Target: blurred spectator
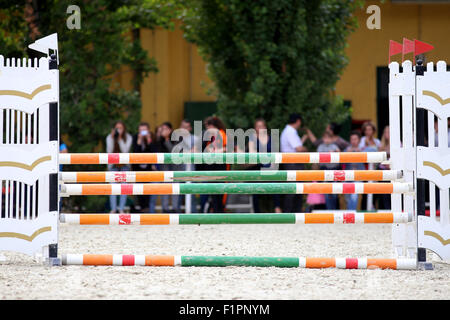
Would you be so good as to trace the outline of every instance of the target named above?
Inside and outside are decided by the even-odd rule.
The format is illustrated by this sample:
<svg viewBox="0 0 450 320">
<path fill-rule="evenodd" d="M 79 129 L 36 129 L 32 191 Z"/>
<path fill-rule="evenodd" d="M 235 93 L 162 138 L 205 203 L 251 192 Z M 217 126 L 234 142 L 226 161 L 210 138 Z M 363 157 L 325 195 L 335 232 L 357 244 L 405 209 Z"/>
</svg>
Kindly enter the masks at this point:
<svg viewBox="0 0 450 320">
<path fill-rule="evenodd" d="M 204 120 L 204 124 L 207 131 L 209 131 L 211 136 L 211 140 L 206 143 L 206 148 L 209 152 L 220 153 L 225 151 L 227 143 L 226 128 L 224 124 L 221 119 L 215 116 L 211 116 L 213 117 L 208 117 Z"/>
<path fill-rule="evenodd" d="M 106 153 L 129 153 L 131 148 L 132 142 L 132 137 L 126 130 L 125 124 L 121 120 L 114 123 L 111 133 L 106 137 Z M 112 165 L 108 165 L 108 170 L 113 171 L 130 171 L 130 165 L 114 164 Z M 111 213 L 117 213 L 117 196 L 113 195 L 110 195 L 110 201 Z M 127 197 L 126 195 L 120 195 L 119 204 L 119 213 L 124 213 L 124 208 L 126 203 Z"/>
<path fill-rule="evenodd" d="M 150 125 L 146 122 L 141 122 L 138 127 L 138 133 L 133 136 L 133 140 L 132 147 L 133 153 L 154 153 L 158 151 L 151 131 L 150 130 Z M 141 208 L 141 212 L 146 212 L 155 213 L 155 203 L 156 195 L 137 195 L 136 198 L 138 203 Z M 154 164 L 134 164 L 131 168 L 135 171 L 156 171 L 157 169 Z"/>
<path fill-rule="evenodd" d="M 59 150 L 60 153 L 68 153 L 68 149 L 66 144 L 65 143 L 61 141 L 61 142 Z"/>
<path fill-rule="evenodd" d="M 345 149 L 346 152 L 362 152 L 359 146 L 361 138 L 361 135 L 359 131 L 355 130 L 350 133 L 350 146 Z M 357 210 L 358 201 L 359 195 L 357 194 L 346 194 L 345 196 L 346 202 L 346 206 L 348 210 Z M 349 163 L 345 165 L 346 170 L 364 170 L 365 168 L 364 163 Z"/>
<path fill-rule="evenodd" d="M 183 129 L 188 135 L 179 143 L 183 143 L 182 148 L 184 152 L 200 152 L 200 150 L 195 150 L 195 148 L 196 142 L 198 138 L 196 136 L 192 135 L 192 126 L 189 120 L 185 119 L 183 119 L 180 124 L 180 129 Z"/>
<path fill-rule="evenodd" d="M 173 130 L 172 124 L 169 122 L 164 122 L 159 128 L 158 133 L 159 137 L 157 139 L 158 148 L 159 152 L 164 153 L 171 153 L 176 143 L 171 140 L 171 137 Z M 161 195 L 162 211 L 167 213 L 174 212 L 180 213 L 179 195 Z M 174 171 L 178 170 L 181 165 L 175 164 L 162 164 L 159 166 L 159 170 L 166 171 Z M 172 205 L 172 210 L 169 209 L 169 203 L 171 199 Z"/>
<path fill-rule="evenodd" d="M 66 144 L 61 140 L 61 143 L 59 149 L 59 153 L 68 153 L 68 149 Z M 60 171 L 62 171 L 63 165 L 60 165 L 59 168 Z"/>
<path fill-rule="evenodd" d="M 271 138 L 267 131 L 267 126 L 265 120 L 261 118 L 257 118 L 254 123 L 255 135 L 251 135 L 249 138 L 249 152 L 253 153 L 260 152 L 271 152 Z M 269 167 L 269 164 L 265 164 L 263 165 L 259 164 L 257 165 L 259 168 L 264 167 Z"/>
<path fill-rule="evenodd" d="M 182 138 L 181 142 L 177 144 L 178 150 L 184 153 L 199 152 L 195 149 L 196 143 L 198 138 L 194 135 L 191 134 L 192 130 L 192 125 L 188 119 L 183 119 L 180 124 Z M 179 205 L 181 208 L 181 204 L 184 200 L 186 212 L 196 212 L 196 206 L 195 195 L 179 195 Z M 195 171 L 195 164 L 179 164 L 179 170 L 188 171 Z M 187 202 L 186 200 L 189 196 L 191 200 L 191 207 L 187 208 Z"/>
<path fill-rule="evenodd" d="M 362 152 L 376 152 L 380 146 L 380 140 L 375 137 L 376 130 L 376 126 L 370 121 L 363 122 L 362 129 L 361 129 L 363 136 L 361 139 L 359 146 Z M 363 210 L 373 210 L 373 203 L 372 199 L 375 197 L 371 194 L 363 194 L 362 197 L 362 206 L 361 206 Z M 374 163 L 370 163 L 367 165 L 367 169 L 371 170 L 375 169 Z"/>
<path fill-rule="evenodd" d="M 300 152 L 306 152 L 307 150 L 303 145 L 304 140 L 308 137 L 306 135 L 301 139 L 299 136 L 297 131 L 299 130 L 302 124 L 302 117 L 298 113 L 294 113 L 289 116 L 288 123 L 283 130 L 280 137 L 280 146 L 281 152 L 289 153 Z M 284 213 L 301 212 L 302 206 L 302 194 L 285 194 L 283 197 L 283 205 L 282 209 Z M 300 170 L 304 169 L 304 164 L 283 164 L 279 167 L 284 170 Z"/>
<path fill-rule="evenodd" d="M 254 122 L 255 135 L 251 135 L 249 138 L 249 153 L 256 153 L 260 152 L 264 153 L 268 153 L 272 152 L 271 145 L 271 138 L 268 132 L 266 123 L 264 119 L 258 118 Z M 261 212 L 260 205 L 260 195 L 254 194 L 252 197 L 253 211 L 256 213 Z M 281 206 L 280 195 L 271 195 L 276 213 L 281 213 Z M 248 169 L 253 170 L 269 169 L 272 166 L 269 162 L 268 164 L 257 164 L 253 165 Z"/>
<path fill-rule="evenodd" d="M 339 150 L 344 150 L 350 145 L 349 142 L 344 139 L 338 135 L 341 129 L 341 126 L 333 122 L 332 122 L 327 125 L 327 126 L 325 130 L 330 136 L 331 141 L 336 145 L 338 146 Z M 307 135 L 312 144 L 317 148 L 319 145 L 323 143 L 323 138 L 317 139 L 310 129 L 306 128 Z"/>
<path fill-rule="evenodd" d="M 338 146 L 333 142 L 333 136 L 329 131 L 325 131 L 322 138 L 322 143 L 318 146 L 317 151 L 320 152 L 339 152 L 340 150 Z M 327 210 L 335 210 L 339 208 L 338 201 L 338 194 L 325 194 L 325 201 Z M 327 163 L 319 165 L 321 170 L 336 170 L 340 169 L 340 165 L 337 163 Z"/>
<path fill-rule="evenodd" d="M 207 131 L 206 134 L 210 140 L 204 143 L 204 152 L 220 153 L 225 152 L 227 143 L 226 128 L 221 119 L 215 116 L 210 116 L 212 117 L 207 117 L 204 121 L 204 125 Z M 223 213 L 225 209 L 226 195 L 217 195 L 201 195 L 201 211 L 204 212 L 208 199 L 211 198 L 211 205 L 214 213 Z M 197 164 L 198 170 L 206 170 L 210 171 L 227 170 L 227 164 L 203 164 L 198 166 Z"/>
<path fill-rule="evenodd" d="M 387 157 L 389 160 L 390 156 L 390 131 L 389 126 L 385 126 L 384 131 L 383 129 L 383 134 L 381 138 L 380 144 L 378 148 L 378 151 L 387 153 Z M 385 169 L 389 169 L 389 166 L 387 165 L 380 165 L 380 166 L 383 170 Z"/>
<path fill-rule="evenodd" d="M 390 131 L 389 126 L 385 126 L 378 151 L 382 152 L 386 152 L 388 160 L 389 158 L 390 160 Z M 374 198 L 378 198 L 379 202 L 378 205 L 378 209 L 390 209 L 391 207 L 391 195 L 387 194 L 379 194 L 374 196 L 376 197 Z M 378 167 L 379 170 L 389 170 L 390 168 L 388 164 L 379 164 Z"/>
<path fill-rule="evenodd" d="M 307 195 L 307 201 L 306 199 L 307 207 L 306 212 L 311 212 L 315 210 L 321 210 L 326 209 L 326 204 L 325 195 L 323 194 L 319 194 L 311 193 Z M 311 169 L 314 170 L 319 170 L 319 167 L 320 168 L 318 164 L 315 163 L 311 165 Z M 315 182 L 317 181 L 312 181 Z"/>
<path fill-rule="evenodd" d="M 59 149 L 60 154 L 61 153 L 68 153 L 68 149 L 66 144 L 61 140 L 59 141 L 61 141 Z M 65 198 L 60 198 L 59 205 L 59 210 L 62 211 L 62 206 L 64 199 Z M 59 171 L 62 171 L 63 169 L 63 165 L 59 165 Z M 28 190 L 24 191 L 27 193 Z M 25 212 L 27 209 L 28 208 L 25 208 Z"/>
<path fill-rule="evenodd" d="M 367 121 L 363 123 L 361 131 L 362 131 L 363 136 L 361 139 L 359 146 L 362 151 L 368 152 L 373 151 L 377 151 L 380 146 L 380 140 L 376 138 L 375 139 L 376 127 L 371 121 Z"/>
</svg>

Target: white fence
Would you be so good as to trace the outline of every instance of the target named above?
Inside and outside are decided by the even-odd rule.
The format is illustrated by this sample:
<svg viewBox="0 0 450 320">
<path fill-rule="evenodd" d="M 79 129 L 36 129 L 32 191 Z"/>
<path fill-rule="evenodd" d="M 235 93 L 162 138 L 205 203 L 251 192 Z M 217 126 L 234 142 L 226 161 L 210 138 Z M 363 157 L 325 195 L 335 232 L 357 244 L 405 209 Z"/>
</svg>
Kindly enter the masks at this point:
<svg viewBox="0 0 450 320">
<path fill-rule="evenodd" d="M 59 113 L 59 73 L 57 67 L 57 59 L 46 58 L 34 59 L 17 59 L 0 57 L 0 250 L 9 250 L 33 255 L 41 252 L 43 247 L 45 257 L 56 257 L 56 245 L 58 241 L 58 193 Z M 38 41 L 29 47 L 48 54 L 50 48 L 57 54 L 57 38 L 55 34 Z"/>
<path fill-rule="evenodd" d="M 57 39 L 55 34 L 34 42 L 29 48 L 45 53 L 48 57 L 37 60 L 0 58 L 0 250 L 10 250 L 32 255 L 40 251 L 43 247 L 48 249 L 44 256 L 57 263 L 59 196 L 58 181 L 59 125 L 59 85 Z M 401 68 L 397 62 L 390 63 L 389 104 L 390 138 L 390 162 L 392 170 L 403 170 L 403 180 L 414 185 L 414 192 L 407 194 L 392 194 L 392 212 L 410 212 L 415 216 L 412 223 L 394 225 L 392 235 L 394 253 L 396 257 L 416 258 L 420 263 L 426 260 L 425 249 L 432 250 L 443 259 L 450 260 L 450 217 L 449 198 L 450 176 L 449 122 L 450 110 L 450 75 L 444 62 L 438 62 L 436 69 L 433 64 L 413 66 L 410 61 L 405 61 Z M 427 198 L 430 205 L 428 216 L 425 209 Z M 55 57 L 49 54 L 49 49 L 54 50 Z"/>
<path fill-rule="evenodd" d="M 421 65 L 413 67 L 410 61 L 405 61 L 402 65 L 402 71 L 398 63 L 394 62 L 390 64 L 389 102 L 390 124 L 391 169 L 403 170 L 405 182 L 414 183 L 415 191 L 412 195 L 392 195 L 392 210 L 413 212 L 415 216 L 414 222 L 408 224 L 394 225 L 393 230 L 393 245 L 396 256 L 416 257 L 420 261 L 424 260 L 425 249 L 430 249 L 445 260 L 450 260 L 450 211 L 449 207 L 450 161 L 449 134 L 448 119 L 450 115 L 450 74 L 447 70 L 446 62 L 438 61 L 436 71 L 432 62 L 425 67 Z M 425 206 L 427 189 L 430 207 L 427 216 Z"/>
</svg>

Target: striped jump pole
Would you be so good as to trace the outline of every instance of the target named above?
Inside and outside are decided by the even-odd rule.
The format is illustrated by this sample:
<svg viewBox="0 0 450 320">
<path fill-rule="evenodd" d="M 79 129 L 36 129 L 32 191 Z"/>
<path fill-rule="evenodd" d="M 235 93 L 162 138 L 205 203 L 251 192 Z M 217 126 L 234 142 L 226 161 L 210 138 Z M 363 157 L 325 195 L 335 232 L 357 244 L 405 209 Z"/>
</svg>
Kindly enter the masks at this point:
<svg viewBox="0 0 450 320">
<path fill-rule="evenodd" d="M 417 263 L 415 259 L 393 259 L 349 258 L 293 257 L 259 257 L 237 256 L 181 256 L 159 255 L 131 255 L 91 254 L 67 254 L 62 256 L 62 265 L 115 266 L 168 266 L 172 267 L 176 266 L 187 267 L 227 267 L 231 266 L 260 267 L 310 268 L 315 269 L 329 268 L 350 269 L 383 269 L 406 270 L 417 270 Z"/>
<path fill-rule="evenodd" d="M 387 160 L 387 156 L 385 152 L 340 152 L 324 153 L 316 152 L 308 153 L 303 153 L 81 153 L 77 154 L 63 153 L 59 153 L 59 163 L 64 165 L 73 164 L 192 164 L 232 164 L 285 163 L 380 163 Z"/>
<path fill-rule="evenodd" d="M 190 194 L 309 194 L 313 193 L 324 194 L 381 194 L 404 193 L 412 191 L 412 186 L 407 183 L 292 183 L 287 182 L 283 183 L 181 183 L 123 184 L 65 184 L 61 186 L 61 192 L 65 195 L 69 196 L 80 195 L 151 195 Z"/>
<path fill-rule="evenodd" d="M 308 213 L 258 214 L 251 213 L 227 214 L 74 214 L 60 214 L 60 222 L 64 223 L 80 225 L 169 225 L 232 224 L 379 224 L 406 223 L 412 221 L 412 215 L 404 212 L 368 213 L 340 212 L 330 212 L 328 213 Z"/>
<path fill-rule="evenodd" d="M 402 171 L 398 170 L 287 170 L 283 171 L 279 170 L 241 170 L 237 171 L 143 171 L 117 172 L 113 171 L 101 172 L 60 172 L 60 181 L 67 183 L 82 183 L 103 182 L 107 183 L 122 182 L 134 183 L 135 182 L 167 182 L 200 181 L 387 181 L 396 180 L 402 178 Z"/>
</svg>

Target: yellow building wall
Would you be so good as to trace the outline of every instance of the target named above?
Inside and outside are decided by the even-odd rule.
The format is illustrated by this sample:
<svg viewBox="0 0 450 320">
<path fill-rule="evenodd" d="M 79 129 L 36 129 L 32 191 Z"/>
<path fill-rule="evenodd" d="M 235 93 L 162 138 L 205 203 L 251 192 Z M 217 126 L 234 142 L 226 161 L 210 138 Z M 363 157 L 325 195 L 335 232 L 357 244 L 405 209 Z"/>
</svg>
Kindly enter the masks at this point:
<svg viewBox="0 0 450 320">
<path fill-rule="evenodd" d="M 403 37 L 425 41 L 435 46 L 434 50 L 426 54 L 427 61 L 450 60 L 450 42 L 447 37 L 450 33 L 450 4 L 394 4 L 389 1 L 367 1 L 363 8 L 355 11 L 359 26 L 357 30 L 349 36 L 346 52 L 349 62 L 336 86 L 336 93 L 352 103 L 353 111 L 352 118 L 356 120 L 371 120 L 377 122 L 377 87 L 376 70 L 378 66 L 388 66 L 388 52 L 389 40 L 402 41 Z M 200 56 L 196 47 L 185 40 L 178 24 L 173 32 L 159 28 L 155 30 L 141 29 L 140 37 L 143 48 L 147 50 L 150 57 L 155 58 L 160 72 L 148 74 L 141 86 L 142 110 L 142 120 L 150 123 L 152 130 L 165 121 L 170 121 L 176 128 L 183 117 L 184 103 L 188 101 L 215 101 L 217 97 L 206 95 L 206 87 L 214 86 L 207 75 L 207 65 Z M 371 15 L 366 13 L 366 8 L 373 3 L 381 8 L 381 29 L 368 29 L 366 25 L 367 18 Z M 123 88 L 131 88 L 132 72 L 124 68 L 116 78 Z M 392 61 L 401 61 L 401 55 L 392 57 Z M 411 53 L 407 58 L 412 59 Z"/>
<path fill-rule="evenodd" d="M 344 100 L 351 100 L 353 109 L 352 119 L 363 120 L 370 119 L 377 123 L 377 90 L 376 67 L 388 65 L 388 58 L 389 40 L 394 40 L 401 43 L 403 38 L 416 39 L 432 44 L 436 49 L 426 54 L 426 61 L 450 60 L 450 42 L 448 38 L 450 31 L 450 4 L 394 4 L 389 1 L 382 3 L 378 1 L 367 1 L 364 8 L 355 12 L 358 20 L 359 28 L 350 35 L 346 52 L 350 61 L 336 87 L 336 93 L 343 96 Z M 366 13 L 366 9 L 371 3 L 379 6 L 381 10 L 381 29 L 368 29 L 366 25 L 367 18 L 371 15 Z M 392 61 L 401 62 L 401 55 L 392 56 Z M 405 57 L 411 60 L 413 55 L 409 54 Z"/>
<path fill-rule="evenodd" d="M 158 73 L 151 73 L 144 80 L 141 86 L 142 110 L 142 120 L 150 123 L 152 130 L 165 121 L 170 121 L 175 128 L 179 125 L 184 115 L 184 103 L 188 101 L 214 101 L 217 99 L 213 96 L 208 96 L 205 89 L 201 85 L 202 81 L 212 85 L 206 74 L 206 65 L 199 55 L 196 46 L 189 43 L 183 38 L 183 34 L 178 26 L 172 31 L 159 28 L 155 30 L 141 29 L 140 37 L 143 48 L 147 50 L 150 57 L 152 57 L 157 61 Z"/>
</svg>

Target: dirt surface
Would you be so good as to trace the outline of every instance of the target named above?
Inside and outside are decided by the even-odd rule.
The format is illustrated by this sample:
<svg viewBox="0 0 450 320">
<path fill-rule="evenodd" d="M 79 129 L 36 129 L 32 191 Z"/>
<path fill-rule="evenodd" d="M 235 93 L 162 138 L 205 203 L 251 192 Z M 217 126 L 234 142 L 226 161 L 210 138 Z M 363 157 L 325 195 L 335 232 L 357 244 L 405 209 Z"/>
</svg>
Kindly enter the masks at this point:
<svg viewBox="0 0 450 320">
<path fill-rule="evenodd" d="M 75 266 L 48 267 L 38 263 L 28 256 L 6 252 L 6 261 L 0 261 L 0 299 L 216 299 L 366 299 L 450 299 L 450 264 L 440 263 L 436 257 L 433 271 L 360 270 L 279 268 L 231 267 L 218 268 L 196 267 L 101 267 Z M 157 254 L 184 255 L 310 256 L 315 257 L 392 257 L 391 246 L 391 227 L 387 225 L 236 225 L 202 226 L 73 226 L 61 224 L 59 253 Z"/>
</svg>

